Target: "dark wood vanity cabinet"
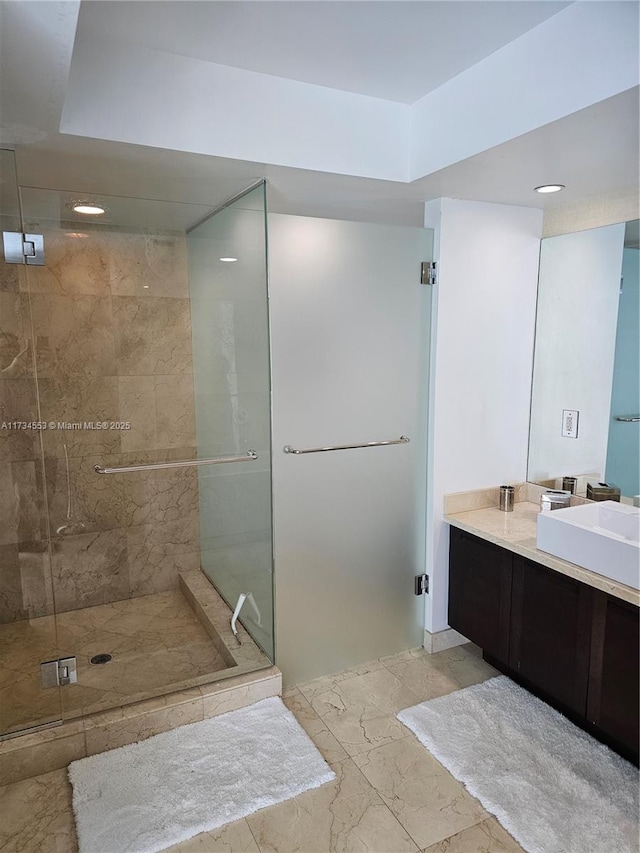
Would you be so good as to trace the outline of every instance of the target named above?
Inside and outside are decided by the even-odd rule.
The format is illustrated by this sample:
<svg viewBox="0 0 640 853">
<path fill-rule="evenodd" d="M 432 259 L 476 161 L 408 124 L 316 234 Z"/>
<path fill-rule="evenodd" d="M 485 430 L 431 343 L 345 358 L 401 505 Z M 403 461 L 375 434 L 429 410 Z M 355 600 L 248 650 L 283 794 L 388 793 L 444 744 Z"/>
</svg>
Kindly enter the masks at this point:
<svg viewBox="0 0 640 853">
<path fill-rule="evenodd" d="M 453 530 L 450 545 L 450 564 L 456 568 L 449 574 L 449 624 L 471 639 L 491 656 L 506 663 L 508 659 L 512 572 L 512 555 L 503 549 L 458 530 L 454 537 Z M 467 633 L 460 626 L 465 626 Z"/>
<path fill-rule="evenodd" d="M 639 608 L 594 589 L 593 625 L 591 637 L 590 660 L 590 677 L 587 704 L 587 720 L 618 742 L 627 744 L 637 756 L 639 748 L 640 680 L 640 613 Z"/>
<path fill-rule="evenodd" d="M 640 641 L 639 611 L 637 607 L 452 526 L 450 544 L 449 606 L 449 625 L 480 646 L 486 659 L 495 666 L 566 714 L 574 721 L 632 760 L 638 761 Z"/>
<path fill-rule="evenodd" d="M 587 695 L 592 599 L 591 588 L 573 579 L 531 561 L 513 555 L 512 602 L 508 666 L 522 678 L 553 698 L 568 710 L 584 714 Z"/>
</svg>

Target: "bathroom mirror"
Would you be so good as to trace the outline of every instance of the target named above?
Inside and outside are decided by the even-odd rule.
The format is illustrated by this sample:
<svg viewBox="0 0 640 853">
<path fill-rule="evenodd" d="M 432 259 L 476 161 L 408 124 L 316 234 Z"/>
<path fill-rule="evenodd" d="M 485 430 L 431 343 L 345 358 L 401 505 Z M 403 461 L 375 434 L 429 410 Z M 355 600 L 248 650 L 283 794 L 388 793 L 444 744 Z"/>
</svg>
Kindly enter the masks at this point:
<svg viewBox="0 0 640 853">
<path fill-rule="evenodd" d="M 639 220 L 543 239 L 541 243 L 527 480 L 560 489 L 565 476 L 577 477 L 576 493 L 586 496 L 588 482 L 603 483 L 620 488 L 621 500 L 640 504 L 640 325 Z"/>
</svg>

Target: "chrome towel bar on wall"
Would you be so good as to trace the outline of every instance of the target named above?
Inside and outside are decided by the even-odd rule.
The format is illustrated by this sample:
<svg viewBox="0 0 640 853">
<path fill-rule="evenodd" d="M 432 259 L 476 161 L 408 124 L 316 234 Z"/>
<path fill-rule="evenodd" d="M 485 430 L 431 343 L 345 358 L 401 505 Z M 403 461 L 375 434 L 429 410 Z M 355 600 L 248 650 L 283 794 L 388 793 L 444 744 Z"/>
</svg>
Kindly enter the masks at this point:
<svg viewBox="0 0 640 853">
<path fill-rule="evenodd" d="M 253 450 L 249 450 L 244 454 L 236 456 L 219 457 L 206 459 L 199 459 L 180 461 L 129 466 L 114 468 L 104 467 L 97 465 L 94 466 L 94 471 L 99 474 L 112 474 L 165 469 L 191 467 L 204 465 L 232 463 L 246 461 L 252 461 L 258 458 L 258 454 Z"/>
<path fill-rule="evenodd" d="M 621 422 L 640 422 L 640 415 L 633 416 L 616 416 L 614 420 Z"/>
<path fill-rule="evenodd" d="M 302 454 L 315 453 L 339 450 L 356 449 L 370 447 L 375 447 L 400 444 L 409 443 L 410 439 L 406 436 L 402 435 L 399 439 L 364 443 L 334 446 L 310 448 L 304 449 L 294 449 L 291 445 L 287 445 L 283 448 L 283 452 L 287 454 L 293 454 L 297 455 Z"/>
</svg>

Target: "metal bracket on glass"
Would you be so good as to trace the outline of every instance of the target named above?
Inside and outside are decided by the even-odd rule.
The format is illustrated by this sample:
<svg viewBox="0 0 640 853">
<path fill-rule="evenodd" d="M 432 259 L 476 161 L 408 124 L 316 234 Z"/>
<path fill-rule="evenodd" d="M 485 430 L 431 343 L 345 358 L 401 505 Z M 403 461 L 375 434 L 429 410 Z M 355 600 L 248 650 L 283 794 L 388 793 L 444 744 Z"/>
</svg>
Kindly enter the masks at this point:
<svg viewBox="0 0 640 853">
<path fill-rule="evenodd" d="M 43 235 L 37 234 L 23 234 L 19 232 L 2 232 L 3 240 L 3 249 L 6 263 L 16 264 L 39 265 L 44 265 L 44 239 Z"/>
<path fill-rule="evenodd" d="M 62 686 L 77 683 L 77 664 L 76 657 L 74 656 L 41 663 L 41 685 L 43 689 Z"/>
<path fill-rule="evenodd" d="M 393 440 L 380 441 L 346 445 L 322 447 L 303 449 L 295 449 L 290 445 L 286 445 L 283 449 L 284 453 L 289 454 L 305 454 L 341 450 L 365 448 L 409 443 L 410 439 L 402 434 L 399 439 Z"/>
<path fill-rule="evenodd" d="M 640 422 L 640 415 L 633 416 L 616 416 L 614 420 L 621 422 Z"/>
<path fill-rule="evenodd" d="M 99 474 L 112 474 L 154 470 L 158 470 L 189 467 L 216 464 L 223 464 L 257 460 L 258 454 L 253 450 L 249 450 L 244 454 L 236 456 L 220 457 L 205 459 L 199 459 L 139 465 L 127 466 L 115 468 L 103 467 L 99 465 L 94 465 L 93 470 Z"/>
</svg>

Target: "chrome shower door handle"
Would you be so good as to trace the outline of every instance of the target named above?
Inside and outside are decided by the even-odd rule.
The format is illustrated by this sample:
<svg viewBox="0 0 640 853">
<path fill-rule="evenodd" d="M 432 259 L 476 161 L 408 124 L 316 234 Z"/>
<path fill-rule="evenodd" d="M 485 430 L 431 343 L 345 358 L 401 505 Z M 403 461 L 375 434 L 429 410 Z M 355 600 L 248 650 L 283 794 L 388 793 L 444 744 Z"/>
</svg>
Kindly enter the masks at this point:
<svg viewBox="0 0 640 853">
<path fill-rule="evenodd" d="M 283 452 L 286 454 L 293 454 L 298 455 L 303 454 L 325 452 L 331 451 L 385 446 L 410 443 L 410 439 L 402 434 L 399 439 L 344 445 L 320 447 L 304 449 L 296 449 L 289 445 L 284 445 Z"/>
</svg>

